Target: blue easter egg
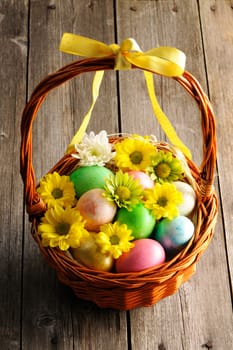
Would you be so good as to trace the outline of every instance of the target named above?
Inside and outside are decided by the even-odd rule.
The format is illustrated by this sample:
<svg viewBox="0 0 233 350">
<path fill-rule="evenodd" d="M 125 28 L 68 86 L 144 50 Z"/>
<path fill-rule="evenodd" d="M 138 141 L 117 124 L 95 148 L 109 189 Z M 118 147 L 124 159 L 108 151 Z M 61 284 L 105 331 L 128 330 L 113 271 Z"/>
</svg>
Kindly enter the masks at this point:
<svg viewBox="0 0 233 350">
<path fill-rule="evenodd" d="M 179 216 L 171 220 L 163 219 L 158 223 L 156 224 L 154 232 L 154 239 L 161 243 L 161 244 L 167 252 L 172 252 L 177 251 L 185 245 L 190 240 L 194 233 L 194 226 L 191 220 L 184 216 Z"/>
</svg>

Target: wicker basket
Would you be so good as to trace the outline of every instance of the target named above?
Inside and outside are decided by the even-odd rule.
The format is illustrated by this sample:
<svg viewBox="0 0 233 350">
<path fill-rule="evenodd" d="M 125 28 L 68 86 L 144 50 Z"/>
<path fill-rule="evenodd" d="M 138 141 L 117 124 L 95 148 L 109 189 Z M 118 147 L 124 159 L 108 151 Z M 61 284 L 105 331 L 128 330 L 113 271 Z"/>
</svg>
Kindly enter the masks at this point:
<svg viewBox="0 0 233 350">
<path fill-rule="evenodd" d="M 72 63 L 50 75 L 37 86 L 24 110 L 22 118 L 21 169 L 21 174 L 25 187 L 25 192 L 27 211 L 32 222 L 32 234 L 37 243 L 42 254 L 50 265 L 56 270 L 59 280 L 72 288 L 77 297 L 94 302 L 100 307 L 127 310 L 137 307 L 154 305 L 159 300 L 176 292 L 180 285 L 189 279 L 195 270 L 196 263 L 209 244 L 212 237 L 217 215 L 217 200 L 213 185 L 214 172 L 216 157 L 216 146 L 215 121 L 210 103 L 196 79 L 189 73 L 185 71 L 182 76 L 174 79 L 183 86 L 196 101 L 200 109 L 202 118 L 203 146 L 203 160 L 200 168 L 191 161 L 186 159 L 194 179 L 197 198 L 197 217 L 194 236 L 186 247 L 171 260 L 159 266 L 135 273 L 115 273 L 94 271 L 79 265 L 65 253 L 56 248 L 43 248 L 37 229 L 39 219 L 47 209 L 36 190 L 36 183 L 32 160 L 32 124 L 41 105 L 49 92 L 60 85 L 82 73 L 101 70 L 110 70 L 114 68 L 114 57 L 107 58 L 99 58 L 83 59 Z M 70 174 L 77 164 L 77 160 L 68 154 L 63 157 L 53 168 L 50 172 L 56 171 L 61 174 Z"/>
</svg>

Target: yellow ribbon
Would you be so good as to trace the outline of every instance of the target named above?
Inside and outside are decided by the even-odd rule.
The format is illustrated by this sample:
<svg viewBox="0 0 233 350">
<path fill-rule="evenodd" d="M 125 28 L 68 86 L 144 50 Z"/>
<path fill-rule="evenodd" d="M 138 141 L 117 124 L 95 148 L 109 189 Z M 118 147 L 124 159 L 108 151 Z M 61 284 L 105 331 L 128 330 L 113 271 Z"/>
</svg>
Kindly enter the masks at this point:
<svg viewBox="0 0 233 350">
<path fill-rule="evenodd" d="M 88 125 L 91 118 L 92 111 L 96 102 L 97 98 L 98 98 L 100 86 L 104 75 L 104 71 L 97 71 L 94 76 L 92 87 L 92 102 L 90 107 L 88 111 L 84 117 L 82 122 L 78 130 L 72 139 L 67 149 L 67 153 L 71 153 L 74 149 L 74 145 L 80 143 L 86 131 Z"/>
<path fill-rule="evenodd" d="M 60 45 L 60 50 L 64 52 L 88 58 L 95 57 L 106 57 L 115 56 L 115 70 L 126 70 L 131 69 L 132 65 L 144 70 L 148 91 L 154 113 L 158 120 L 163 130 L 172 144 L 181 150 L 189 158 L 191 158 L 191 153 L 187 147 L 182 142 L 177 135 L 173 127 L 167 117 L 161 109 L 155 95 L 153 79 L 153 75 L 151 72 L 170 77 L 174 77 L 182 75 L 184 71 L 186 57 L 182 51 L 172 47 L 160 47 L 144 52 L 142 52 L 136 41 L 130 38 L 123 41 L 121 45 L 115 44 L 107 45 L 99 41 L 81 36 L 68 33 L 64 33 Z M 91 114 L 98 96 L 101 83 L 103 77 L 104 71 L 97 71 L 94 77 L 92 89 L 92 104 L 84 118 L 82 124 L 72 140 L 68 148 L 69 152 L 73 148 L 75 144 L 81 142 L 91 117 Z"/>
</svg>

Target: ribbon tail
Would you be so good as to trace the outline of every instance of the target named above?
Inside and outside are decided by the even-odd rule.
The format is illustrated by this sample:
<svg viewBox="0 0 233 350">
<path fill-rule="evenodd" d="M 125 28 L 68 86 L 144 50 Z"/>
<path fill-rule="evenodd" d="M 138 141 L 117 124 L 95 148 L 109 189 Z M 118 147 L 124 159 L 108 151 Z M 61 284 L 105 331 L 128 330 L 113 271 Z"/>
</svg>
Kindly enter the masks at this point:
<svg viewBox="0 0 233 350">
<path fill-rule="evenodd" d="M 67 149 L 66 153 L 69 153 L 75 150 L 75 145 L 76 144 L 80 143 L 83 138 L 91 118 L 93 108 L 94 108 L 96 102 L 99 95 L 99 91 L 102 80 L 104 75 L 104 71 L 97 71 L 95 74 L 92 85 L 92 102 L 90 107 L 88 111 L 84 117 L 82 122 L 79 128 L 74 136 L 71 141 Z"/>
<path fill-rule="evenodd" d="M 173 127 L 168 118 L 162 110 L 157 100 L 155 93 L 154 87 L 153 74 L 149 72 L 145 71 L 144 71 L 148 92 L 151 102 L 153 110 L 154 113 L 162 129 L 172 144 L 179 149 L 190 159 L 192 159 L 192 156 L 190 151 L 183 143 L 177 135 L 176 132 Z"/>
</svg>

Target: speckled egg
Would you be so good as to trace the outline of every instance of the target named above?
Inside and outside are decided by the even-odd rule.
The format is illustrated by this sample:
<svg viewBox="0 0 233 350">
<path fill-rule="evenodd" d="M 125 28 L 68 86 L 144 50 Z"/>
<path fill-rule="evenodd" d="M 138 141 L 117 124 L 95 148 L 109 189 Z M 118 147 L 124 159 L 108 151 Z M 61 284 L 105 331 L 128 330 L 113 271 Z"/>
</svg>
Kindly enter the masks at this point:
<svg viewBox="0 0 233 350">
<path fill-rule="evenodd" d="M 163 219 L 158 223 L 156 224 L 154 232 L 154 238 L 164 247 L 166 251 L 171 253 L 177 251 L 181 248 L 190 240 L 194 233 L 194 226 L 191 220 L 184 216 L 179 216 L 172 220 Z"/>
<path fill-rule="evenodd" d="M 146 238 L 150 236 L 153 231 L 155 224 L 155 219 L 148 209 L 143 206 L 141 203 L 136 205 L 130 211 L 125 208 L 121 208 L 118 212 L 115 220 L 122 224 L 127 224 L 128 228 L 132 230 L 132 234 L 136 240 L 137 239 Z"/>
<path fill-rule="evenodd" d="M 101 225 L 112 222 L 113 219 L 116 213 L 117 207 L 115 203 L 107 200 L 103 195 L 104 190 L 96 188 L 88 191 L 83 194 L 78 201 L 76 207 L 86 222 L 85 226 L 86 230 L 98 232 Z"/>
<path fill-rule="evenodd" d="M 131 176 L 133 176 L 133 178 L 139 182 L 143 189 L 150 189 L 154 188 L 154 182 L 146 173 L 139 171 L 130 171 L 127 173 Z"/>
<path fill-rule="evenodd" d="M 166 258 L 164 249 L 159 242 L 148 238 L 142 239 L 134 241 L 134 247 L 128 252 L 122 254 L 116 261 L 116 271 L 120 273 L 121 272 L 136 272 L 162 264 Z"/>
<path fill-rule="evenodd" d="M 177 190 L 182 193 L 183 198 L 183 202 L 178 206 L 179 214 L 182 215 L 186 216 L 190 215 L 195 207 L 196 201 L 196 195 L 192 187 L 188 184 L 184 182 L 178 181 L 172 183 L 176 186 L 176 188 Z"/>
<path fill-rule="evenodd" d="M 72 172 L 70 175 L 70 179 L 74 184 L 75 190 L 78 197 L 79 197 L 84 193 L 90 190 L 95 188 L 99 188 L 103 189 L 105 184 L 105 179 L 109 177 L 109 176 L 114 174 L 110 171 L 110 170 L 104 167 L 96 165 L 92 166 L 84 166 L 80 167 Z"/>
</svg>

